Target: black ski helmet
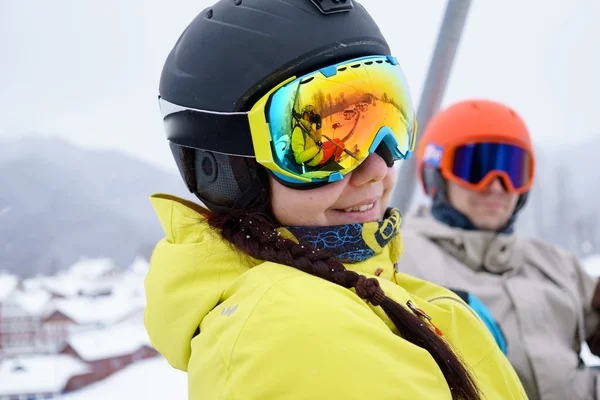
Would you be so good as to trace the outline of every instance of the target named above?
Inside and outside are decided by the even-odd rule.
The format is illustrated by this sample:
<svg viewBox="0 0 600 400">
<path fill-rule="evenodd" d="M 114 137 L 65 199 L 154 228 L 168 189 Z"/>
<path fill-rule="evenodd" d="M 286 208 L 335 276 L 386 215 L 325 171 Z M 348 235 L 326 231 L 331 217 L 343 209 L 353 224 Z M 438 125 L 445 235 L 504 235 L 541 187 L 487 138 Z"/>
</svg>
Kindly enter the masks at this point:
<svg viewBox="0 0 600 400">
<path fill-rule="evenodd" d="M 300 76 L 326 66 L 358 57 L 373 55 L 390 55 L 390 49 L 376 23 L 358 2 L 351 0 L 222 0 L 204 10 L 189 24 L 168 56 L 161 75 L 159 96 L 170 103 L 184 107 L 221 113 L 244 112 L 273 87 L 291 76 Z M 198 113 L 180 112 L 167 113 L 163 110 L 166 134 L 179 170 L 189 190 L 214 212 L 222 213 L 238 208 L 266 211 L 269 193 L 268 173 L 254 160 L 251 136 L 235 129 L 236 119 L 232 116 L 226 127 L 208 125 Z"/>
</svg>

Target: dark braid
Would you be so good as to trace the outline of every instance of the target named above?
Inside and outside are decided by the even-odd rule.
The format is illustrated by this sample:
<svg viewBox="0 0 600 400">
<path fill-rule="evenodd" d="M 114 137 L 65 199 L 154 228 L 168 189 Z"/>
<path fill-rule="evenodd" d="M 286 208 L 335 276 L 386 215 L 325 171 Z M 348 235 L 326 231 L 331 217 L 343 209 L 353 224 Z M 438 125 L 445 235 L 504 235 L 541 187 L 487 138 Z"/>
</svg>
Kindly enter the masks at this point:
<svg viewBox="0 0 600 400">
<path fill-rule="evenodd" d="M 431 329 L 423 324 L 423 320 L 385 295 L 376 278 L 369 278 L 348 270 L 342 264 L 308 243 L 299 243 L 283 238 L 275 229 L 276 227 L 266 215 L 257 213 L 233 212 L 223 217 L 210 216 L 209 222 L 213 227 L 219 229 L 223 238 L 233 244 L 236 248 L 257 259 L 284 264 L 335 283 L 346 288 L 355 288 L 357 295 L 376 306 L 381 306 L 398 330 L 401 337 L 429 352 L 440 368 L 450 388 L 453 399 L 472 400 L 479 400 L 480 396 L 473 378 L 460 359 L 451 349 L 448 344 Z"/>
</svg>

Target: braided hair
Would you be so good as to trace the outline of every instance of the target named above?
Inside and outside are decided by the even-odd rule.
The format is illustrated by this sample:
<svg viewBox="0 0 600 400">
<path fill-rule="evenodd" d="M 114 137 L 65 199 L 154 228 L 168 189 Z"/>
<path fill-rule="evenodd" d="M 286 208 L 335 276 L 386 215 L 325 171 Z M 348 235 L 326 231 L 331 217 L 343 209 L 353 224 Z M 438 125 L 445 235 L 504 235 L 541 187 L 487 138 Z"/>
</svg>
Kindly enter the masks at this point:
<svg viewBox="0 0 600 400">
<path fill-rule="evenodd" d="M 341 262 L 337 261 L 325 252 L 318 249 L 308 243 L 298 243 L 283 237 L 276 231 L 277 225 L 265 214 L 246 211 L 233 211 L 224 216 L 210 215 L 208 220 L 210 225 L 220 231 L 221 236 L 238 249 L 253 258 L 283 264 L 321 278 L 349 289 L 354 288 L 358 296 L 376 306 L 381 306 L 398 330 L 401 337 L 429 352 L 440 368 L 450 388 L 453 400 L 477 400 L 481 398 L 478 389 L 472 376 L 458 356 L 452 351 L 448 344 L 431 329 L 423 326 L 422 320 L 386 295 L 376 278 L 368 278 L 353 271 L 347 270 Z"/>
</svg>

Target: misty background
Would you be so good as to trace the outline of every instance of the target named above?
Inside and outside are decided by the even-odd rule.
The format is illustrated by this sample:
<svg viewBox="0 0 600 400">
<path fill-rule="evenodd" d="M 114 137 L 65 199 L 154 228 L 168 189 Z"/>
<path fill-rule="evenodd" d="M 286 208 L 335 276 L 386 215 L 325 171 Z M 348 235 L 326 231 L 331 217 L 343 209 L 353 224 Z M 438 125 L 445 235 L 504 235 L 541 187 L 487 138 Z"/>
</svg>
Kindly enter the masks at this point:
<svg viewBox="0 0 600 400">
<path fill-rule="evenodd" d="M 203 0 L 160 2 L 135 0 L 91 2 L 69 0 L 40 1 L 0 0 L 0 257 L 0 268 L 26 277 L 39 273 L 50 274 L 83 257 L 109 256 L 122 265 L 128 265 L 137 254 L 149 257 L 153 246 L 163 236 L 147 196 L 154 192 L 166 192 L 191 198 L 178 174 L 164 135 L 157 100 L 159 78 L 164 59 L 187 24 L 213 2 Z M 600 2 L 595 0 L 559 1 L 530 0 L 497 2 L 474 0 L 471 6 L 442 106 L 468 98 L 487 98 L 508 104 L 521 114 L 529 127 L 537 150 L 537 178 L 528 206 L 519 221 L 519 233 L 555 242 L 583 256 L 600 252 L 599 172 L 593 161 L 600 150 L 600 129 L 596 124 L 600 62 Z M 407 75 L 416 107 L 419 99 L 447 1 L 363 0 L 365 6 L 376 20 Z M 414 207 L 424 200 L 421 194 Z"/>
</svg>

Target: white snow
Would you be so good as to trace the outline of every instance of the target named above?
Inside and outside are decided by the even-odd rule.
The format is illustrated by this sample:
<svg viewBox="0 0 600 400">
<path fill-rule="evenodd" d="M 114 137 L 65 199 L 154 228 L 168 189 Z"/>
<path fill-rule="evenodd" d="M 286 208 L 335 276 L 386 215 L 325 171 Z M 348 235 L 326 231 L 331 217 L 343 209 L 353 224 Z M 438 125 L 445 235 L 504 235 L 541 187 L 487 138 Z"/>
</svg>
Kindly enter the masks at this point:
<svg viewBox="0 0 600 400">
<path fill-rule="evenodd" d="M 44 288 L 44 284 L 48 277 L 44 276 L 35 276 L 37 277 L 29 278 L 25 279 L 21 281 L 21 284 L 24 290 L 28 291 L 32 290 L 34 291 L 38 290 L 42 290 Z"/>
<path fill-rule="evenodd" d="M 120 278 L 118 282 L 113 285 L 112 292 L 115 297 L 124 297 L 128 298 L 132 301 L 137 301 L 141 307 L 145 307 L 145 297 L 144 284 L 145 274 L 141 273 L 137 273 L 130 271 L 126 271 Z M 135 267 L 138 268 L 144 268 L 141 264 Z"/>
<path fill-rule="evenodd" d="M 83 258 L 71 266 L 69 270 L 69 274 L 74 277 L 77 277 L 86 280 L 93 280 L 102 278 L 106 274 L 118 268 L 116 264 L 112 259 L 106 258 Z"/>
<path fill-rule="evenodd" d="M 135 313 L 145 306 L 138 299 L 113 296 L 93 299 L 81 298 L 58 299 L 53 302 L 50 309 L 47 310 L 46 317 L 57 311 L 61 313 L 80 325 L 98 324 L 103 325 L 110 325 L 122 321 Z"/>
<path fill-rule="evenodd" d="M 8 274 L 0 274 L 0 304 L 14 291 L 18 284 L 18 279 L 16 276 Z"/>
<path fill-rule="evenodd" d="M 582 260 L 582 264 L 585 270 L 592 276 L 596 277 L 600 277 L 600 254 L 596 254 L 598 255 L 593 255 L 586 258 Z"/>
<path fill-rule="evenodd" d="M 36 278 L 27 282 L 28 286 L 38 285 L 52 293 L 64 297 L 73 297 L 81 295 L 85 295 L 92 296 L 98 294 L 110 294 L 110 290 L 120 279 L 122 272 L 112 260 L 103 258 L 97 259 L 82 259 L 71 266 L 68 271 L 63 271 L 53 277 Z"/>
<path fill-rule="evenodd" d="M 62 400 L 128 400 L 133 399 L 156 400 L 187 400 L 187 377 L 185 373 L 171 367 L 163 357 L 157 357 L 133 364 L 104 380 L 74 392 L 68 393 L 62 396 Z"/>
<path fill-rule="evenodd" d="M 50 294 L 42 290 L 26 291 L 16 290 L 10 298 L 9 301 L 15 305 L 17 305 L 26 313 L 30 316 L 39 317 L 43 315 L 46 306 L 50 300 L 51 296 Z"/>
<path fill-rule="evenodd" d="M 54 355 L 50 356 L 25 356 L 3 360 L 0 364 L 0 395 L 28 393 L 60 393 L 68 382 L 72 376 L 84 374 L 90 372 L 89 367 L 84 363 L 68 355 Z"/>
<path fill-rule="evenodd" d="M 134 325 L 125 323 L 113 327 L 76 334 L 69 338 L 67 342 L 77 353 L 84 360 L 89 362 L 132 354 L 144 346 L 153 347 L 143 326 Z"/>
<path fill-rule="evenodd" d="M 132 264 L 130 265 L 129 270 L 133 272 L 134 274 L 144 276 L 146 275 L 149 269 L 149 262 L 145 259 L 142 257 L 136 257 Z"/>
<path fill-rule="evenodd" d="M 58 276 L 50 277 L 44 279 L 43 284 L 44 289 L 45 289 L 51 293 L 64 297 L 70 297 L 77 296 L 81 288 L 84 283 L 81 279 L 75 277 L 64 275 L 56 275 Z"/>
</svg>

